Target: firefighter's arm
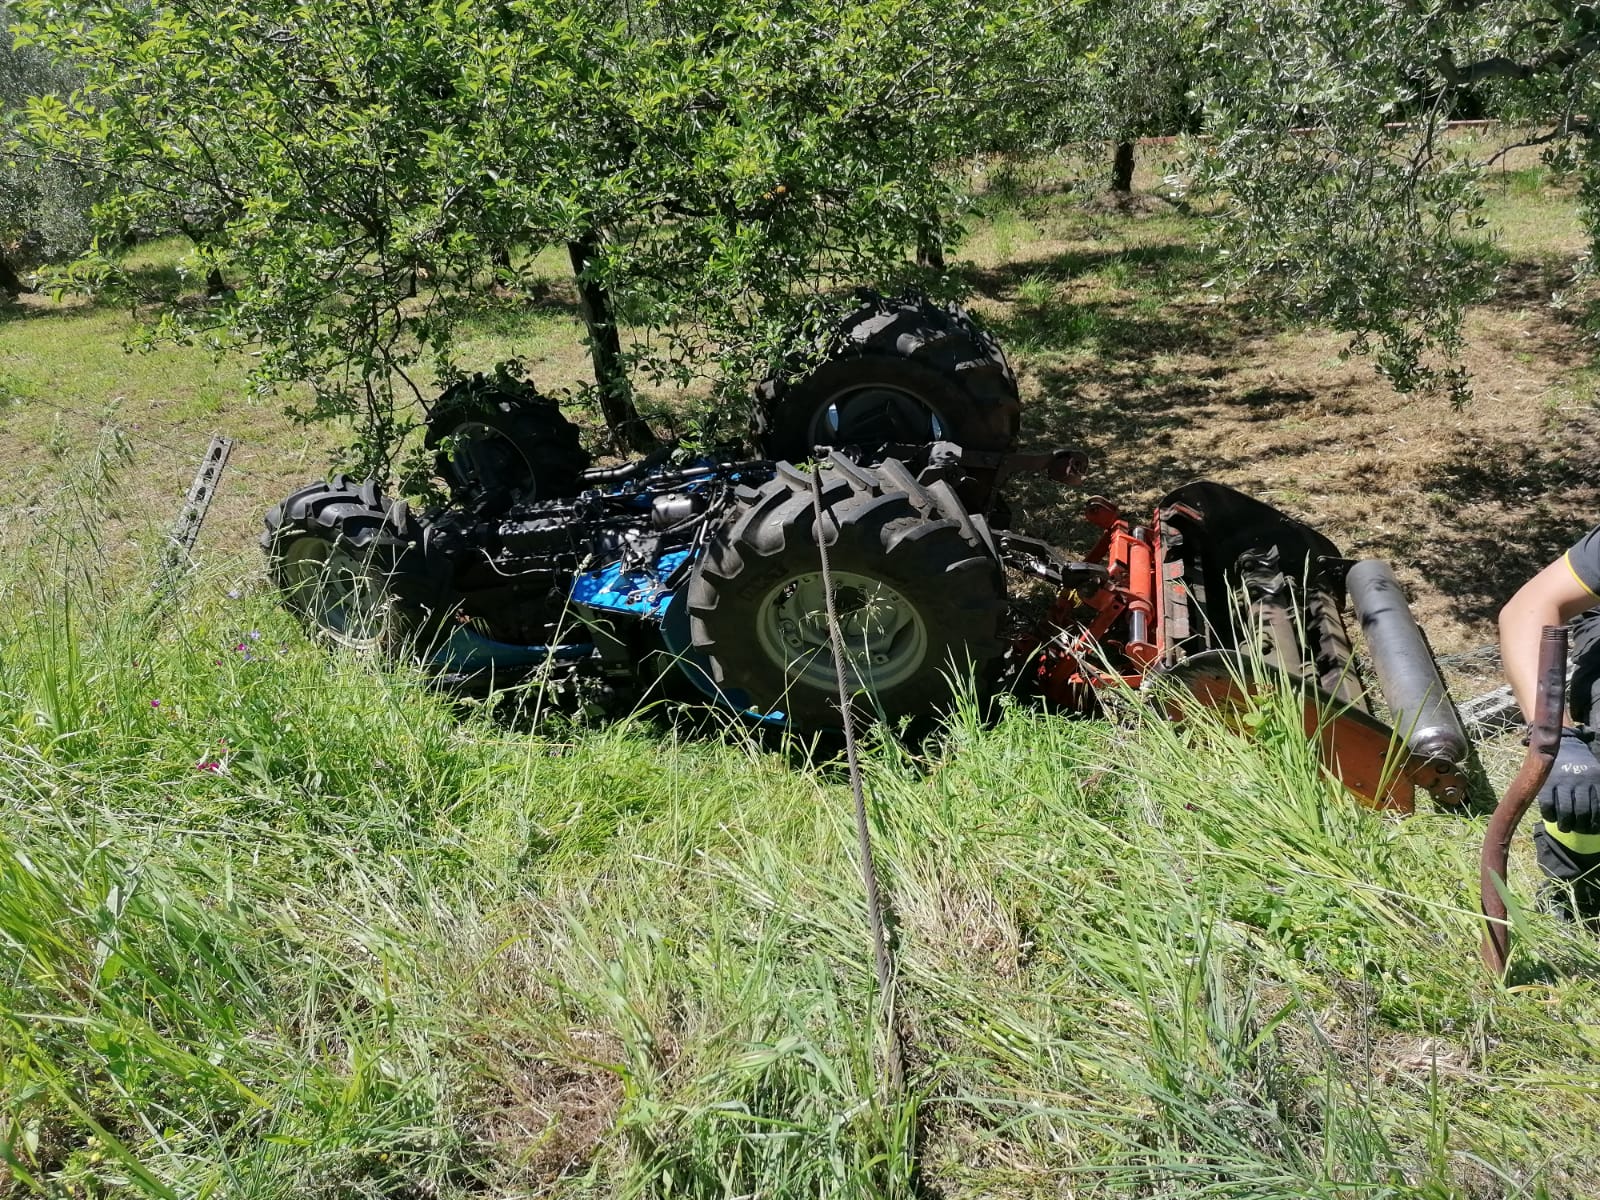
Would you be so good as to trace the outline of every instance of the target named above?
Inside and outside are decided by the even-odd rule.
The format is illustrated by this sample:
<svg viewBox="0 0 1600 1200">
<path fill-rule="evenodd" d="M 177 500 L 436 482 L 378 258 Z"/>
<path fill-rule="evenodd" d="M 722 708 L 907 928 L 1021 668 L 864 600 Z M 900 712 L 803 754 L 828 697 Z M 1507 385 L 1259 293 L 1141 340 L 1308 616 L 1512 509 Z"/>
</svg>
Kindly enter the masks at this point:
<svg viewBox="0 0 1600 1200">
<path fill-rule="evenodd" d="M 1499 616 L 1500 649 L 1504 673 L 1525 719 L 1532 720 L 1541 631 L 1545 625 L 1563 625 L 1574 616 L 1600 604 L 1600 597 L 1585 584 L 1572 565 L 1569 554 L 1564 554 L 1527 582 L 1502 609 Z"/>
</svg>

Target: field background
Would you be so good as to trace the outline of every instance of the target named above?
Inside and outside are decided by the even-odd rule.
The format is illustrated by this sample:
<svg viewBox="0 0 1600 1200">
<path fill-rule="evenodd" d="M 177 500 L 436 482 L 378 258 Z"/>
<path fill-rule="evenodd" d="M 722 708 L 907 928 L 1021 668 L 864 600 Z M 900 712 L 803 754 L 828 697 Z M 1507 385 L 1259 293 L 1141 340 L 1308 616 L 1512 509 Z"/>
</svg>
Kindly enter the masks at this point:
<svg viewBox="0 0 1600 1200">
<path fill-rule="evenodd" d="M 0 1194 L 238 1196 L 1586 1196 L 1600 1193 L 1600 958 L 1592 936 L 1529 913 L 1510 991 L 1493 986 L 1475 962 L 1475 819 L 1429 814 L 1399 823 L 1355 811 L 1321 778 L 1289 722 L 1267 710 L 1253 744 L 1205 727 L 1062 721 L 1015 708 L 993 729 L 963 715 L 928 761 L 877 746 L 869 756 L 875 819 L 897 924 L 912 1091 L 882 1099 L 847 794 L 835 771 L 730 729 L 654 712 L 600 731 L 553 726 L 516 706 L 452 706 L 414 680 L 311 648 L 265 594 L 254 540 L 264 508 L 323 471 L 338 432 L 290 425 L 273 398 L 248 395 L 242 362 L 184 348 L 124 349 L 159 305 L 202 303 L 172 244 L 135 252 L 140 310 L 32 296 L 0 316 L 0 963 Z M 1597 519 L 1595 377 L 1582 312 L 1557 306 L 1582 245 L 1572 192 L 1534 166 L 1509 159 L 1490 207 L 1501 258 L 1497 295 L 1468 316 L 1474 403 L 1395 394 L 1329 332 L 1270 323 L 1217 288 L 1212 226 L 1167 198 L 1148 168 L 1132 201 L 1114 203 L 1069 185 L 1053 163 L 989 176 L 958 258 L 1022 378 L 1025 445 L 1083 444 L 1095 457 L 1089 486 L 1137 510 L 1195 476 L 1232 483 L 1318 525 L 1347 551 L 1393 561 L 1439 652 L 1483 646 L 1504 598 Z M 536 257 L 529 295 L 487 301 L 461 354 L 468 363 L 521 354 L 550 391 L 590 378 L 562 254 Z M 170 596 L 152 591 L 150 565 L 213 431 L 237 440 L 191 576 Z M 1081 548 L 1080 494 L 1022 492 L 1018 526 Z M 1486 757 L 1502 782 L 1519 750 L 1499 744 Z M 1462 668 L 1458 699 L 1494 682 Z"/>
</svg>

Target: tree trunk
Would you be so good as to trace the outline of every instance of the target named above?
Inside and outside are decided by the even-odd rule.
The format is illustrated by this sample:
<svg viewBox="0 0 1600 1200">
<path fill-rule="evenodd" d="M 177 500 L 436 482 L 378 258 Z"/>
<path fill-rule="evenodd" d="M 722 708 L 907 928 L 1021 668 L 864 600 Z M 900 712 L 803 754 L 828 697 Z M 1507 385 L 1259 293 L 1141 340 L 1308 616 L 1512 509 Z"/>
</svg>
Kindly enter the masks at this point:
<svg viewBox="0 0 1600 1200">
<path fill-rule="evenodd" d="M 1117 193 L 1131 194 L 1134 170 L 1134 144 L 1131 140 L 1120 142 L 1116 145 L 1112 169 L 1111 189 Z"/>
<path fill-rule="evenodd" d="M 947 269 L 941 230 L 936 220 L 919 226 L 917 242 L 917 264 L 921 267 L 942 271 Z"/>
<path fill-rule="evenodd" d="M 30 290 L 23 282 L 12 265 L 4 256 L 0 256 L 0 295 L 14 297 Z"/>
<path fill-rule="evenodd" d="M 615 315 L 605 288 L 585 278 L 586 267 L 599 255 L 598 235 L 592 233 L 567 244 L 583 316 L 586 323 L 601 409 L 609 429 L 625 445 L 634 450 L 647 450 L 659 445 L 658 439 L 636 409 L 625 367 Z"/>
<path fill-rule="evenodd" d="M 220 300 L 227 296 L 230 290 L 219 268 L 214 265 L 208 268 L 205 283 L 206 297 L 211 300 Z M 205 228 L 198 228 L 185 220 L 180 220 L 179 227 L 181 231 L 198 251 L 204 251 L 213 231 Z"/>
</svg>

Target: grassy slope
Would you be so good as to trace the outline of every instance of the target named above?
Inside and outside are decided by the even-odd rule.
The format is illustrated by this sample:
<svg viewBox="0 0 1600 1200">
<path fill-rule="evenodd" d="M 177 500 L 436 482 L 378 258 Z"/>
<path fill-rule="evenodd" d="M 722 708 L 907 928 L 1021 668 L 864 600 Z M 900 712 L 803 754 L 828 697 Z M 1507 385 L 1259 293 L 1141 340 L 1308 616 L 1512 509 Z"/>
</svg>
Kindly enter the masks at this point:
<svg viewBox="0 0 1600 1200">
<path fill-rule="evenodd" d="M 945 753 L 923 772 L 880 751 L 870 769 L 882 867 L 896 915 L 913 1096 L 886 1109 L 876 1105 L 870 970 L 842 782 L 729 736 L 693 737 L 650 719 L 565 738 L 453 709 L 412 681 L 316 653 L 261 596 L 231 600 L 205 579 L 151 617 L 147 597 L 77 595 L 71 613 L 48 567 L 10 611 L 0 692 L 0 790 L 12 799 L 0 824 L 6 1143 L 22 1186 L 232 1195 L 462 1194 L 912 1196 L 904 1131 L 921 1127 L 923 1194 L 973 1197 L 1419 1195 L 1594 1194 L 1599 955 L 1592 940 L 1535 917 L 1513 992 L 1493 987 L 1478 965 L 1470 883 L 1479 824 L 1448 816 L 1391 822 L 1357 811 L 1319 780 L 1302 741 L 1268 712 L 1254 745 L 1215 730 L 1059 721 L 1016 709 L 992 730 L 958 721 Z"/>
<path fill-rule="evenodd" d="M 882 869 L 895 910 L 912 1091 L 886 1107 L 878 1095 L 870 968 L 842 781 L 730 732 L 709 737 L 650 716 L 602 731 L 537 731 L 503 713 L 453 709 L 417 682 L 309 648 L 229 554 L 160 606 L 107 535 L 100 556 L 84 530 L 140 532 L 164 514 L 135 429 L 132 467 L 92 453 L 94 424 L 67 425 L 51 449 L 48 398 L 91 386 L 62 365 L 26 375 L 26 355 L 66 346 L 87 365 L 112 362 L 122 323 L 96 311 L 0 323 L 1 381 L 19 399 L 5 420 L 36 507 L 9 527 L 0 596 L 0 1138 L 16 1177 L 0 1193 L 226 1195 L 901 1196 L 1472 1196 L 1597 1194 L 1598 955 L 1593 940 L 1530 915 L 1513 991 L 1492 987 L 1476 962 L 1472 887 L 1479 823 L 1441 815 L 1397 823 L 1357 812 L 1318 779 L 1303 742 L 1267 711 L 1251 744 L 1216 729 L 1061 721 L 1014 709 L 992 730 L 959 720 L 937 760 L 917 766 L 880 749 L 870 769 Z M 125 377 L 127 406 L 194 402 L 213 366 L 175 353 L 169 370 Z M 236 487 L 274 487 L 291 435 L 259 408 L 263 447 Z M 171 419 L 162 441 L 204 442 L 205 421 Z M 1032 363 L 1078 352 L 1057 330 Z M 222 375 L 218 414 L 242 417 Z M 920 1131 L 920 1175 L 909 1168 L 911 1130 Z"/>
</svg>

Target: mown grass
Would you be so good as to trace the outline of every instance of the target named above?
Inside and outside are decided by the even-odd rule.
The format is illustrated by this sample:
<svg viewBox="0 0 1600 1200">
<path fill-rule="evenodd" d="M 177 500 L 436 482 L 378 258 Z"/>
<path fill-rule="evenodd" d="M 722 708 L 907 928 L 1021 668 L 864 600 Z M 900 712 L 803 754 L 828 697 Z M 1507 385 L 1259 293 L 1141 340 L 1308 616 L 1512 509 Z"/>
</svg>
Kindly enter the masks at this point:
<svg viewBox="0 0 1600 1200">
<path fill-rule="evenodd" d="M 1473 1197 L 1595 1194 L 1600 952 L 1590 936 L 1528 915 L 1510 991 L 1478 966 L 1472 883 L 1480 823 L 1443 814 L 1396 822 L 1357 809 L 1321 777 L 1294 720 L 1266 705 L 1248 741 L 1206 722 L 1178 730 L 1127 700 L 1114 722 L 1073 722 L 1012 706 L 992 727 L 963 712 L 924 761 L 880 744 L 867 762 L 877 852 L 891 907 L 909 1071 L 906 1093 L 886 1095 L 848 795 L 836 768 L 758 745 L 735 726 L 709 737 L 650 713 L 597 731 L 514 720 L 515 697 L 466 708 L 430 691 L 419 676 L 310 646 L 264 593 L 227 575 L 192 574 L 173 592 L 107 585 L 81 532 L 95 525 L 93 508 L 62 514 L 5 565 L 0 642 L 0 1151 L 11 1172 L 0 1193 L 75 1196 L 1061 1197 Z M 114 502 L 114 454 L 94 466 Z"/>
</svg>

